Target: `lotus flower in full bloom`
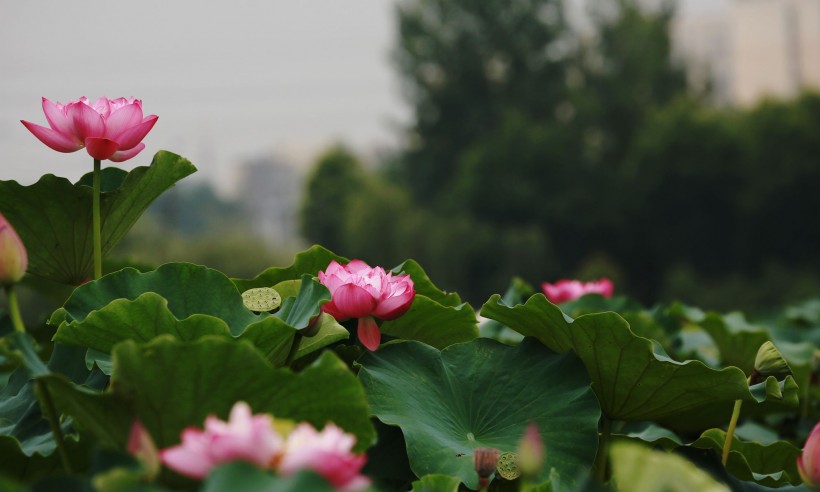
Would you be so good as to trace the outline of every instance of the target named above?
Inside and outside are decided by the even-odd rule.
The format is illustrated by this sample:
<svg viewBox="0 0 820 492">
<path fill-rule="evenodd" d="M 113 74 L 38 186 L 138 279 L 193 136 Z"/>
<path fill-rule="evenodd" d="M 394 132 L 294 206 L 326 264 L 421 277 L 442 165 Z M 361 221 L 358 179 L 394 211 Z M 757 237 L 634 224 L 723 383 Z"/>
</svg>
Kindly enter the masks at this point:
<svg viewBox="0 0 820 492">
<path fill-rule="evenodd" d="M 24 126 L 46 145 L 56 151 L 67 153 L 76 151 L 84 147 L 94 159 L 121 162 L 130 159 L 144 149 L 143 139 L 156 123 L 157 115 L 143 116 L 142 102 L 133 98 L 110 99 L 106 97 L 102 97 L 91 103 L 85 96 L 64 105 L 58 102 L 54 103 L 45 98 L 42 99 L 42 105 L 49 127 L 42 126 L 21 120 Z"/>
<path fill-rule="evenodd" d="M 576 280 L 560 280 L 553 284 L 546 282 L 542 283 L 542 290 L 549 301 L 555 304 L 566 302 L 577 299 L 587 294 L 599 294 L 609 299 L 613 293 L 613 283 L 608 278 L 603 278 L 597 281 L 583 282 Z"/>
<path fill-rule="evenodd" d="M 214 416 L 206 417 L 204 430 L 193 427 L 186 428 L 181 435 L 182 441 L 179 445 L 164 449 L 160 453 L 161 460 L 165 465 L 183 475 L 198 479 L 206 477 L 212 469 L 221 464 L 233 461 L 245 461 L 256 465 L 261 468 L 269 468 L 282 451 L 283 439 L 273 426 L 273 418 L 267 414 L 253 415 L 249 406 L 243 402 L 237 402 L 232 409 L 227 423 Z"/>
<path fill-rule="evenodd" d="M 351 452 L 355 442 L 355 437 L 344 432 L 332 423 L 325 426 L 321 432 L 306 423 L 301 423 L 288 435 L 284 453 L 278 466 L 278 472 L 284 476 L 290 476 L 302 469 L 311 470 L 324 477 L 336 490 L 348 492 L 360 490 L 369 486 L 370 480 L 359 473 L 366 462 L 366 456 L 362 454 L 356 455 Z"/>
<path fill-rule="evenodd" d="M 14 284 L 20 281 L 26 272 L 28 265 L 28 258 L 26 250 L 22 242 L 16 232 L 11 225 L 1 213 L 0 216 L 0 286 L 6 286 Z"/>
<path fill-rule="evenodd" d="M 372 268 L 361 260 L 353 260 L 344 266 L 333 260 L 325 270 L 318 273 L 319 281 L 331 292 L 331 301 L 323 305 L 323 310 L 340 321 L 352 318 L 358 318 L 358 336 L 363 345 L 371 351 L 376 350 L 380 342 L 381 334 L 374 318 L 385 320 L 393 320 L 404 314 L 410 307 L 415 296 L 414 285 L 408 274 L 393 276 L 392 272 L 387 272 L 381 267 Z"/>
<path fill-rule="evenodd" d="M 235 461 L 245 461 L 264 469 L 270 469 L 283 476 L 288 477 L 302 470 L 310 470 L 325 478 L 337 491 L 352 492 L 368 487 L 371 481 L 360 473 L 366 461 L 365 454 L 354 454 L 355 437 L 330 423 L 320 432 L 308 423 L 300 423 L 284 439 L 274 426 L 273 417 L 267 414 L 252 414 L 249 406 L 243 402 L 237 402 L 232 409 L 227 423 L 213 416 L 206 417 L 204 429 L 189 427 L 182 432 L 182 443 L 160 451 L 160 460 L 168 467 L 183 475 L 200 480 L 208 476 L 213 469 L 224 463 Z M 129 443 L 129 451 L 143 462 L 151 443 L 150 437 L 141 425 L 135 423 Z"/>
<path fill-rule="evenodd" d="M 811 488 L 816 489 L 820 488 L 820 423 L 816 424 L 806 441 L 801 454 L 797 459 L 798 470 L 801 477 L 805 484 Z"/>
</svg>

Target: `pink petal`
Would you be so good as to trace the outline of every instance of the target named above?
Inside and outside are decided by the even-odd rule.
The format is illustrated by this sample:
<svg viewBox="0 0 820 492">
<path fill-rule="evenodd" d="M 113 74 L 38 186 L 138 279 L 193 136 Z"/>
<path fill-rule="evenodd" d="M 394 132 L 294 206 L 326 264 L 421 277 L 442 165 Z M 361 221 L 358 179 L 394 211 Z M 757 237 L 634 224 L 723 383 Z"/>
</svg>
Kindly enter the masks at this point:
<svg viewBox="0 0 820 492">
<path fill-rule="evenodd" d="M 162 462 L 171 469 L 181 474 L 192 478 L 199 479 L 205 478 L 214 466 L 212 462 L 204 456 L 190 450 L 183 445 L 179 445 L 160 451 L 160 457 Z"/>
<path fill-rule="evenodd" d="M 96 159 L 104 160 L 108 159 L 114 155 L 118 149 L 117 143 L 106 138 L 89 137 L 85 139 L 86 149 L 89 155 Z"/>
<path fill-rule="evenodd" d="M 76 103 L 71 103 L 67 105 L 67 116 L 73 124 L 73 135 L 83 141 L 90 137 L 104 137 L 105 133 L 105 124 L 102 116 L 90 106 L 83 103 L 78 102 Z"/>
<path fill-rule="evenodd" d="M 376 351 L 380 343 L 381 334 L 375 320 L 372 316 L 359 317 L 357 334 L 360 341 L 369 351 Z"/>
<path fill-rule="evenodd" d="M 380 302 L 374 311 L 372 315 L 384 320 L 393 320 L 403 315 L 411 307 L 415 294 L 415 290 L 410 290 L 400 295 L 391 297 L 390 297 Z"/>
<path fill-rule="evenodd" d="M 117 141 L 118 137 L 126 131 L 142 123 L 143 117 L 142 111 L 139 106 L 131 104 L 132 105 L 126 105 L 112 112 L 110 116 L 106 119 L 106 137 Z"/>
<path fill-rule="evenodd" d="M 42 105 L 44 113 L 51 128 L 78 144 L 81 144 L 81 140 L 75 137 L 72 133 L 73 129 L 73 125 L 66 115 L 64 108 L 61 108 L 44 97 L 42 99 Z"/>
<path fill-rule="evenodd" d="M 122 162 L 132 158 L 142 151 L 145 147 L 145 144 L 141 143 L 131 149 L 123 151 L 118 151 L 113 154 L 109 159 L 110 161 L 115 162 Z"/>
<path fill-rule="evenodd" d="M 349 317 L 339 310 L 332 301 L 322 304 L 322 311 L 334 317 L 338 321 L 342 321 L 349 318 Z"/>
<path fill-rule="evenodd" d="M 346 318 L 359 318 L 371 314 L 377 304 L 377 300 L 363 288 L 352 284 L 344 284 L 336 289 L 332 296 L 332 301 L 336 308 L 345 315 Z"/>
<path fill-rule="evenodd" d="M 156 115 L 151 115 L 140 123 L 125 130 L 115 139 L 123 150 L 128 150 L 138 145 L 151 129 L 152 129 L 158 118 Z"/>
<path fill-rule="evenodd" d="M 360 260 L 354 259 L 348 263 L 345 267 L 346 270 L 353 273 L 361 271 L 370 269 L 370 267 L 364 262 Z"/>
<path fill-rule="evenodd" d="M 76 142 L 64 134 L 52 129 L 21 120 L 22 124 L 43 143 L 52 149 L 61 152 L 67 153 L 76 151 L 84 146 Z"/>
</svg>

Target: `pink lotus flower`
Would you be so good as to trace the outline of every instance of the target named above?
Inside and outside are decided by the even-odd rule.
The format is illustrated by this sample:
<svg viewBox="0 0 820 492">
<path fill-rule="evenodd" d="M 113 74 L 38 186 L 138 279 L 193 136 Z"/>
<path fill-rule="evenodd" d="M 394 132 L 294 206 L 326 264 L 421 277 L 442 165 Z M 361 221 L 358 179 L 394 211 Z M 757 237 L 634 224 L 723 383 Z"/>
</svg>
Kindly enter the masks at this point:
<svg viewBox="0 0 820 492">
<path fill-rule="evenodd" d="M 73 152 L 85 147 L 89 155 L 96 159 L 122 162 L 135 156 L 146 146 L 141 142 L 157 121 L 156 114 L 143 117 L 142 102 L 133 98 L 110 99 L 102 96 L 92 104 L 86 97 L 65 104 L 53 103 L 44 97 L 42 101 L 43 110 L 50 128 L 21 120 L 22 124 L 47 146 L 57 151 L 66 153 Z"/>
<path fill-rule="evenodd" d="M 360 260 L 354 260 L 343 266 L 333 260 L 324 272 L 320 271 L 318 275 L 319 281 L 328 288 L 331 294 L 331 301 L 323 305 L 323 310 L 340 321 L 352 318 L 358 318 L 358 336 L 363 345 L 371 351 L 377 350 L 380 340 L 381 334 L 374 318 L 385 320 L 395 319 L 404 314 L 410 307 L 415 296 L 414 283 L 407 274 L 395 276 L 380 267 L 372 268 Z"/>
<path fill-rule="evenodd" d="M 165 465 L 183 475 L 198 479 L 206 477 L 212 469 L 221 464 L 233 461 L 244 461 L 252 463 L 262 468 L 270 468 L 282 449 L 283 439 L 274 428 L 272 416 L 266 414 L 252 415 L 250 407 L 245 402 L 237 402 L 232 409 L 228 422 L 222 421 L 214 416 L 206 417 L 204 431 L 190 426 L 182 432 L 182 444 L 162 450 L 160 454 L 162 461 Z"/>
<path fill-rule="evenodd" d="M 820 488 L 820 422 L 813 429 L 806 441 L 801 455 L 797 459 L 798 471 L 804 483 L 811 488 Z"/>
<path fill-rule="evenodd" d="M 294 474 L 300 470 L 307 469 L 314 471 L 325 478 L 336 490 L 346 492 L 361 490 L 369 486 L 370 480 L 359 473 L 366 462 L 366 456 L 353 454 L 352 449 L 355 443 L 355 437 L 344 432 L 332 423 L 327 425 L 320 433 L 308 423 L 302 423 L 291 432 L 285 444 L 285 450 L 278 467 L 279 473 L 286 477 Z"/>
<path fill-rule="evenodd" d="M 577 280 L 560 280 L 553 284 L 546 282 L 542 283 L 542 290 L 549 301 L 555 304 L 566 302 L 577 299 L 588 294 L 599 294 L 609 299 L 613 293 L 613 284 L 608 278 L 603 278 L 597 281 L 585 282 L 581 282 Z"/>
<path fill-rule="evenodd" d="M 21 240 L 11 225 L 1 213 L 0 215 L 0 286 L 7 285 L 11 285 L 21 280 L 25 273 L 28 265 L 28 258 L 26 250 Z"/>
</svg>

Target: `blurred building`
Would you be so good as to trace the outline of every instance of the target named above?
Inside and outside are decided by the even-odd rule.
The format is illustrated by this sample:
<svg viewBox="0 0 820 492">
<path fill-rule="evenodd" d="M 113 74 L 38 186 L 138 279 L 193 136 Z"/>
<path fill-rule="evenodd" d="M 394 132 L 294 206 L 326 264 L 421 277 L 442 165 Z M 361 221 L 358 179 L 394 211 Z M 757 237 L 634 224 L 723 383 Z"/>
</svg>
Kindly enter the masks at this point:
<svg viewBox="0 0 820 492">
<path fill-rule="evenodd" d="M 245 211 L 252 227 L 258 234 L 272 245 L 288 245 L 296 242 L 299 234 L 298 217 L 305 177 L 296 168 L 278 158 L 259 158 L 244 163 L 240 168 L 237 183 L 237 196 Z"/>
<path fill-rule="evenodd" d="M 752 104 L 764 97 L 789 98 L 806 88 L 820 89 L 820 0 L 731 0 L 722 4 L 722 8 L 702 9 L 679 16 L 674 24 L 672 36 L 678 53 L 690 67 L 690 82 L 695 86 L 709 86 L 717 103 L 745 105 Z"/>
</svg>

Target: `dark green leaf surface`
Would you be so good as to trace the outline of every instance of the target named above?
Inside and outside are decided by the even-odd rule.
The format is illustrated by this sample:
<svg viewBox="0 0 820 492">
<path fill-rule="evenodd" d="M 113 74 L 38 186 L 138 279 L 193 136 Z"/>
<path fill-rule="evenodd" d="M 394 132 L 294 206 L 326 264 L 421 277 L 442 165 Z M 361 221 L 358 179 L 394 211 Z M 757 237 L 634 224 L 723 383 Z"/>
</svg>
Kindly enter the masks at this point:
<svg viewBox="0 0 820 492">
<path fill-rule="evenodd" d="M 203 337 L 194 342 L 182 342 L 165 335 L 143 345 L 130 341 L 121 342 L 113 350 L 114 372 L 111 381 L 112 393 L 100 394 L 86 391 L 57 376 L 48 376 L 44 379 L 53 393 L 58 406 L 74 418 L 77 423 L 111 446 L 124 447 L 132 418 L 140 418 L 160 448 L 178 443 L 180 430 L 190 425 L 201 426 L 207 414 L 215 414 L 224 420 L 235 402 L 246 401 L 257 412 L 268 412 L 279 418 L 310 422 L 319 428 L 330 420 L 357 437 L 357 449 L 364 449 L 373 441 L 374 431 L 368 419 L 368 408 L 363 389 L 349 369 L 332 353 L 326 352 L 312 365 L 297 373 L 284 369 L 274 369 L 250 344 L 211 337 Z"/>
<path fill-rule="evenodd" d="M 417 294 L 410 309 L 402 316 L 394 320 L 383 322 L 380 327 L 381 333 L 405 339 L 420 341 L 440 349 L 444 348 L 455 343 L 466 342 L 478 337 L 477 319 L 472 307 L 468 304 L 463 304 L 453 307 L 442 305 L 422 295 Z"/>
<path fill-rule="evenodd" d="M 589 381 L 577 359 L 571 354 L 557 355 L 532 340 L 525 340 L 519 347 L 509 347 L 489 339 L 477 339 L 468 343 L 452 345 L 442 351 L 415 341 L 387 345 L 361 358 L 359 377 L 365 387 L 374 414 L 383 422 L 401 427 L 405 437 L 410 464 L 417 477 L 435 473 L 456 476 L 469 487 L 476 488 L 477 478 L 471 457 L 476 447 L 494 447 L 506 452 L 515 450 L 527 424 L 534 421 L 538 426 L 548 451 L 543 481 L 550 467 L 555 467 L 563 476 L 574 477 L 591 466 L 597 447 L 597 429 L 600 409 L 589 387 Z"/>
<path fill-rule="evenodd" d="M 251 288 L 266 287 L 272 287 L 283 281 L 298 279 L 305 274 L 316 276 L 318 272 L 326 269 L 332 260 L 345 264 L 349 261 L 345 258 L 337 255 L 317 244 L 307 250 L 296 255 L 293 266 L 285 267 L 271 267 L 252 279 L 231 279 L 241 292 Z"/>
<path fill-rule="evenodd" d="M 66 179 L 47 174 L 33 185 L 23 186 L 14 181 L 0 181 L 0 211 L 16 229 L 27 249 L 29 257 L 29 272 L 57 282 L 78 285 L 92 276 L 93 256 L 91 235 L 92 215 L 92 187 L 85 184 L 73 184 Z M 153 200 L 178 181 L 197 170 L 190 162 L 173 153 L 160 151 L 155 156 L 150 166 L 137 167 L 128 173 L 114 168 L 106 168 L 103 173 L 107 191 L 101 194 L 102 244 L 103 255 L 111 250 L 129 230 Z M 89 169 L 93 165 L 89 158 Z"/>
<path fill-rule="evenodd" d="M 530 298 L 525 304 L 511 307 L 499 302 L 499 296 L 493 296 L 482 308 L 481 315 L 494 319 L 527 336 L 534 336 L 551 349 L 561 352 L 572 350 L 580 357 L 587 369 L 604 413 L 611 419 L 624 420 L 652 420 L 683 413 L 691 409 L 719 402 L 727 402 L 740 399 L 754 402 L 781 401 L 786 406 L 797 406 L 797 388 L 791 376 L 779 383 L 772 378 L 749 389 L 744 372 L 734 366 L 715 371 L 699 361 L 676 362 L 666 355 L 656 342 L 634 335 L 625 320 L 615 313 L 587 314 L 573 321 L 539 294 Z"/>
</svg>

